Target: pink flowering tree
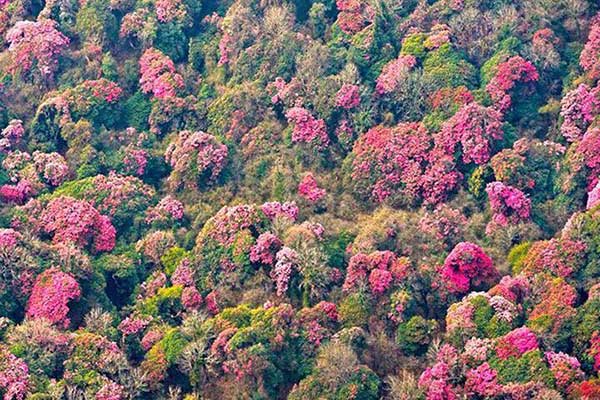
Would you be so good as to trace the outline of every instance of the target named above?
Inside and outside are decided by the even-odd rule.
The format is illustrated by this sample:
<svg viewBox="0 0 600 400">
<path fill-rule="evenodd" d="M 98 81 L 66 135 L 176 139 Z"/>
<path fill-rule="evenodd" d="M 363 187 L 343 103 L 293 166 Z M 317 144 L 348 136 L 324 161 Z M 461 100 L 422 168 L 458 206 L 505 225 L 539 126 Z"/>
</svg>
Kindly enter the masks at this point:
<svg viewBox="0 0 600 400">
<path fill-rule="evenodd" d="M 344 291 L 349 291 L 357 288 L 362 285 L 368 285 L 373 295 L 378 296 L 383 294 L 395 283 L 400 283 L 403 279 L 407 277 L 410 267 L 410 261 L 406 258 L 398 258 L 392 251 L 377 251 L 370 254 L 360 253 L 356 254 L 350 259 L 347 270 L 347 274 L 343 286 Z"/>
<path fill-rule="evenodd" d="M 326 195 L 325 189 L 319 188 L 318 184 L 312 173 L 307 173 L 304 177 L 299 184 L 298 189 L 298 194 L 304 198 L 308 201 L 312 203 L 318 202 L 320 200 Z"/>
<path fill-rule="evenodd" d="M 392 196 L 399 199 L 406 204 L 412 204 L 420 198 L 422 186 L 421 180 L 428 162 L 428 151 L 430 147 L 430 139 L 424 127 L 417 123 L 404 123 L 392 128 L 378 126 L 370 129 L 356 141 L 352 153 L 352 182 L 359 195 L 381 202 Z"/>
<path fill-rule="evenodd" d="M 285 295 L 288 289 L 290 280 L 295 269 L 297 269 L 298 255 L 294 250 L 288 247 L 284 247 L 276 253 L 276 263 L 271 272 L 271 277 L 275 284 L 277 296 L 281 296 Z"/>
<path fill-rule="evenodd" d="M 183 88 L 184 84 L 183 79 L 176 71 L 174 63 L 170 58 L 154 48 L 150 48 L 144 52 L 139 61 L 140 67 L 140 86 L 143 93 L 150 93 L 158 99 L 163 99 L 176 96 L 178 91 Z"/>
<path fill-rule="evenodd" d="M 76 300 L 80 297 L 81 293 L 79 285 L 73 276 L 54 268 L 45 271 L 37 277 L 27 306 L 26 316 L 33 319 L 40 318 L 44 318 L 50 321 L 51 323 L 63 328 L 67 328 L 71 322 L 68 317 L 69 309 L 68 305 L 70 301 Z"/>
<path fill-rule="evenodd" d="M 376 92 L 381 95 L 387 94 L 395 91 L 402 81 L 406 79 L 409 72 L 416 64 L 416 58 L 411 55 L 401 55 L 396 59 L 389 62 L 384 66 L 376 82 Z"/>
<path fill-rule="evenodd" d="M 14 148 L 16 146 L 21 142 L 21 140 L 25 133 L 21 120 L 11 120 L 8 125 L 4 128 L 0 134 L 0 151 L 7 151 Z"/>
<path fill-rule="evenodd" d="M 587 130 L 576 147 L 575 153 L 572 157 L 574 165 L 574 169 L 577 169 L 583 173 L 587 182 L 587 190 L 590 191 L 596 186 L 599 181 L 600 173 L 600 128 L 595 127 Z"/>
<path fill-rule="evenodd" d="M 360 97 L 359 86 L 352 84 L 343 84 L 339 90 L 336 95 L 336 106 L 348 110 L 352 109 L 356 107 L 360 104 Z"/>
<path fill-rule="evenodd" d="M 159 203 L 154 207 L 149 208 L 146 212 L 146 223 L 164 222 L 173 221 L 179 221 L 183 219 L 184 215 L 184 205 L 180 201 L 169 195 L 167 195 L 159 201 Z"/>
<path fill-rule="evenodd" d="M 83 247 L 90 244 L 94 251 L 100 252 L 112 250 L 115 245 L 116 231 L 108 217 L 100 214 L 89 202 L 83 200 L 79 200 L 69 197 L 62 196 L 51 200 L 41 213 L 39 221 L 42 230 L 53 237 L 53 242 L 58 243 L 69 242 Z"/>
<path fill-rule="evenodd" d="M 505 112 L 510 108 L 511 102 L 511 95 L 513 90 L 519 82 L 524 84 L 532 82 L 536 82 L 539 78 L 538 72 L 533 64 L 519 56 L 514 56 L 506 61 L 498 65 L 496 73 L 486 87 L 486 89 L 494 102 L 494 107 L 500 111 Z"/>
<path fill-rule="evenodd" d="M 3 399 L 8 400 L 24 400 L 28 394 L 28 390 L 30 385 L 30 378 L 28 365 L 20 358 L 13 355 L 8 347 L 4 345 L 0 345 L 0 393 L 3 393 Z"/>
<path fill-rule="evenodd" d="M 489 200 L 491 209 L 493 214 L 491 223 L 499 227 L 504 227 L 511 223 L 514 224 L 529 221 L 531 216 L 531 200 L 521 191 L 513 187 L 506 185 L 501 182 L 491 182 L 486 186 L 486 190 Z M 493 226 L 487 227 L 492 230 Z"/>
<path fill-rule="evenodd" d="M 595 117 L 600 114 L 600 87 L 591 88 L 585 84 L 580 84 L 578 87 L 568 92 L 561 100 L 561 110 L 560 115 L 563 120 L 560 130 L 562 134 L 568 141 L 572 142 L 581 139 L 586 130 Z"/>
<path fill-rule="evenodd" d="M 492 146 L 493 142 L 503 138 L 502 121 L 502 116 L 500 112 L 492 108 L 482 106 L 474 102 L 462 106 L 457 113 L 444 124 L 441 131 L 435 138 L 436 146 L 441 147 L 446 154 L 454 154 L 457 150 L 458 145 L 460 145 L 463 163 L 468 163 L 472 162 L 479 165 L 488 162 L 491 156 Z"/>
<path fill-rule="evenodd" d="M 362 0 L 337 0 L 336 4 L 338 11 L 337 24 L 343 32 L 349 35 L 352 35 L 359 32 L 373 22 L 375 15 L 375 11 L 368 1 Z"/>
<path fill-rule="evenodd" d="M 474 288 L 478 288 L 486 285 L 490 285 L 498 276 L 498 272 L 495 268 L 491 259 L 480 247 L 472 243 L 466 242 L 461 242 L 455 246 L 444 262 L 442 271 L 442 275 L 448 285 L 450 291 L 456 293 L 465 293 Z"/>
<path fill-rule="evenodd" d="M 502 337 L 498 339 L 495 345 L 495 349 L 497 356 L 501 359 L 506 359 L 512 356 L 520 356 L 529 351 L 537 349 L 539 345 L 537 338 L 533 332 L 528 327 L 522 327 L 514 330 Z"/>
<path fill-rule="evenodd" d="M 214 136 L 200 131 L 194 132 L 185 130 L 180 132 L 175 140 L 170 143 L 165 153 L 165 158 L 172 168 L 172 172 L 168 179 L 170 186 L 174 189 L 184 186 L 192 188 L 198 188 L 200 184 L 206 185 L 216 181 L 224 167 L 227 161 L 228 151 L 227 146 L 219 142 Z"/>
<path fill-rule="evenodd" d="M 11 61 L 10 70 L 15 74 L 24 74 L 33 70 L 34 66 L 43 79 L 51 79 L 58 66 L 58 56 L 66 49 L 70 42 L 70 40 L 56 28 L 56 22 L 50 19 L 41 19 L 37 21 L 19 21 L 7 32 L 6 39 L 9 44 L 9 53 L 11 57 Z"/>
<path fill-rule="evenodd" d="M 327 134 L 326 126 L 324 120 L 315 118 L 308 110 L 302 107 L 297 106 L 289 109 L 285 114 L 289 123 L 294 125 L 292 132 L 292 142 L 297 143 L 304 143 L 313 145 L 319 150 L 325 149 L 329 144 L 329 138 Z"/>
<path fill-rule="evenodd" d="M 597 21 L 592 24 L 588 37 L 588 39 L 580 55 L 580 65 L 589 75 L 591 79 L 597 79 L 600 75 L 600 21 Z"/>
</svg>

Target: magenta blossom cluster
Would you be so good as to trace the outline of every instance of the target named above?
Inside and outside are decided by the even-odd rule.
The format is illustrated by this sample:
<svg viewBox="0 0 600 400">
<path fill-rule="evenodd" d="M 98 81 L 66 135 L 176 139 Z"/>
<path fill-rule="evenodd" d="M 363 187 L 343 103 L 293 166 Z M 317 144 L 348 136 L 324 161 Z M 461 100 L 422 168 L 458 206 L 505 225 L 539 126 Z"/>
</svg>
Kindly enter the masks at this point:
<svg viewBox="0 0 600 400">
<path fill-rule="evenodd" d="M 250 253 L 250 261 L 254 263 L 260 263 L 268 265 L 272 265 L 274 263 L 276 255 L 283 245 L 279 238 L 270 232 L 266 232 L 261 234 L 260 234 L 255 243 L 251 248 Z"/>
<path fill-rule="evenodd" d="M 185 130 L 180 132 L 178 136 L 174 141 L 170 143 L 165 153 L 165 159 L 173 169 L 173 171 L 169 179 L 177 181 L 182 176 L 184 183 L 192 187 L 196 187 L 198 178 L 205 176 L 208 182 L 215 181 L 218 177 L 225 166 L 227 161 L 228 151 L 227 146 L 221 143 L 213 136 L 207 133 L 200 131 L 194 132 Z M 177 186 L 181 182 L 171 182 Z"/>
<path fill-rule="evenodd" d="M 368 1 L 362 0 L 336 0 L 336 6 L 338 10 L 337 24 L 343 32 L 349 35 L 352 35 L 359 32 L 372 23 L 375 16 L 375 11 Z"/>
<path fill-rule="evenodd" d="M 590 28 L 588 39 L 580 55 L 579 61 L 581 66 L 590 76 L 593 79 L 600 77 L 600 21 L 596 20 Z"/>
<path fill-rule="evenodd" d="M 490 107 L 484 107 L 474 102 L 470 102 L 462 106 L 457 113 L 446 122 L 444 124 L 441 131 L 436 135 L 436 146 L 441 147 L 445 154 L 454 154 L 459 143 L 461 145 L 462 155 L 462 159 L 464 163 L 474 162 L 476 164 L 480 165 L 488 162 L 491 156 L 491 143 L 495 140 L 501 140 L 503 136 L 502 124 L 502 116 L 500 112 Z"/>
<path fill-rule="evenodd" d="M 304 177 L 298 186 L 298 192 L 300 196 L 313 203 L 317 202 L 323 198 L 326 194 L 325 189 L 319 188 L 317 182 L 312 173 L 307 173 Z"/>
<path fill-rule="evenodd" d="M 158 221 L 166 221 L 170 219 L 177 221 L 183 219 L 184 215 L 184 206 L 181 202 L 170 195 L 167 195 L 159 201 L 159 203 L 154 207 L 149 208 L 146 212 L 146 223 L 150 223 Z"/>
<path fill-rule="evenodd" d="M 25 133 L 21 120 L 15 119 L 10 121 L 8 125 L 4 128 L 0 134 L 0 151 L 6 152 L 18 145 Z"/>
<path fill-rule="evenodd" d="M 336 95 L 336 106 L 348 110 L 352 109 L 358 106 L 360 102 L 360 98 L 359 87 L 353 84 L 343 84 L 339 90 Z"/>
<path fill-rule="evenodd" d="M 90 203 L 84 200 L 77 200 L 70 197 L 62 196 L 50 201 L 41 214 L 39 222 L 44 232 L 52 235 L 54 243 L 59 243 L 70 242 L 83 247 L 90 244 L 95 251 L 99 252 L 112 250 L 115 245 L 116 231 L 108 217 L 100 214 Z"/>
<path fill-rule="evenodd" d="M 27 306 L 26 316 L 33 319 L 44 318 L 62 328 L 67 328 L 71 322 L 68 316 L 69 308 L 68 306 L 70 301 L 77 300 L 81 294 L 80 288 L 78 283 L 72 275 L 62 272 L 55 268 L 53 268 L 45 271 L 37 277 Z"/>
<path fill-rule="evenodd" d="M 297 106 L 289 109 L 285 114 L 289 123 L 293 123 L 294 127 L 292 133 L 292 142 L 297 143 L 304 143 L 313 144 L 319 149 L 325 149 L 329 144 L 329 139 L 326 128 L 325 121 L 322 119 L 317 119 L 305 108 Z"/>
<path fill-rule="evenodd" d="M 28 366 L 22 359 L 15 356 L 11 353 L 8 347 L 2 345 L 0 348 L 0 392 L 3 392 L 3 400 L 24 400 L 28 393 L 30 379 Z"/>
<path fill-rule="evenodd" d="M 40 19 L 37 21 L 27 21 L 25 20 L 17 22 L 6 34 L 6 40 L 10 44 L 9 49 L 12 63 L 10 68 L 13 73 L 24 73 L 28 72 L 33 68 L 34 64 L 43 78 L 51 78 L 58 66 L 58 56 L 68 47 L 70 40 L 57 29 L 57 25 L 55 21 L 51 19 Z"/>
<path fill-rule="evenodd" d="M 457 293 L 466 293 L 474 287 L 478 287 L 482 285 L 491 283 L 498 275 L 491 259 L 479 246 L 469 242 L 460 242 L 455 247 L 447 257 L 443 265 L 442 274 L 448 285 L 449 291 Z"/>
<path fill-rule="evenodd" d="M 282 297 L 287 291 L 290 279 L 294 269 L 296 268 L 298 255 L 294 250 L 288 247 L 284 247 L 276 253 L 276 263 L 271 272 L 271 277 L 275 283 L 277 295 Z"/>
<path fill-rule="evenodd" d="M 268 202 L 264 203 L 261 207 L 262 212 L 271 220 L 282 217 L 285 218 L 295 222 L 298 216 L 299 209 L 295 202 L 279 202 L 276 201 L 272 202 Z"/>
<path fill-rule="evenodd" d="M 353 289 L 361 285 L 368 284 L 373 294 L 377 296 L 381 295 L 387 291 L 394 282 L 401 282 L 407 275 L 411 263 L 405 258 L 398 258 L 392 251 L 376 251 L 370 254 L 359 253 L 355 255 L 350 259 L 347 270 L 347 274 L 342 288 L 346 291 Z"/>
<path fill-rule="evenodd" d="M 176 71 L 175 66 L 172 60 L 157 49 L 150 48 L 144 52 L 139 61 L 141 77 L 140 78 L 140 84 L 142 92 L 147 93 L 152 93 L 156 98 L 161 99 L 175 97 L 177 93 L 184 85 L 183 78 Z"/>
<path fill-rule="evenodd" d="M 502 227 L 506 226 L 510 223 L 517 223 L 529 220 L 531 211 L 531 201 L 521 190 L 497 181 L 489 183 L 486 187 L 486 192 L 489 199 L 491 209 L 493 213 L 492 222 L 498 226 Z"/>
<path fill-rule="evenodd" d="M 376 82 L 376 92 L 381 95 L 390 93 L 396 90 L 400 83 L 404 81 L 410 71 L 416 64 L 416 58 L 411 55 L 400 55 L 398 58 L 387 63 L 383 68 Z"/>
<path fill-rule="evenodd" d="M 589 125 L 600 112 L 600 87 L 591 88 L 586 84 L 580 84 L 577 88 L 573 89 L 564 96 L 561 101 L 561 110 L 560 115 L 563 120 L 560 130 L 562 134 L 568 141 L 572 142 L 581 139 Z"/>
<path fill-rule="evenodd" d="M 519 56 L 514 56 L 506 61 L 498 65 L 496 73 L 486 87 L 487 91 L 490 95 L 495 104 L 495 107 L 502 112 L 508 110 L 511 104 L 511 97 L 510 93 L 517 83 L 525 83 L 534 82 L 539 79 L 539 75 L 534 65 L 528 61 Z"/>
<path fill-rule="evenodd" d="M 538 341 L 536 336 L 528 327 L 522 327 L 514 330 L 502 337 L 496 342 L 495 349 L 497 356 L 501 359 L 506 359 L 515 356 L 517 357 L 527 352 L 538 348 Z"/>
</svg>

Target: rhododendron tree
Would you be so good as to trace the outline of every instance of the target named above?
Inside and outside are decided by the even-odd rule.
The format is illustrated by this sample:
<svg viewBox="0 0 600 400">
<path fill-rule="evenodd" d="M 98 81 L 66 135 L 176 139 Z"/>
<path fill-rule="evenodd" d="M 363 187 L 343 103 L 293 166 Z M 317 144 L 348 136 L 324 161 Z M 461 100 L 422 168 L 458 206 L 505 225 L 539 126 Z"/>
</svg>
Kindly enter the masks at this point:
<svg viewBox="0 0 600 400">
<path fill-rule="evenodd" d="M 336 0 L 336 4 L 338 11 L 337 24 L 344 33 L 351 35 L 356 33 L 362 30 L 374 20 L 375 15 L 375 11 L 368 1 L 361 0 Z"/>
<path fill-rule="evenodd" d="M 328 138 L 325 122 L 321 119 L 317 119 L 305 108 L 296 106 L 289 109 L 285 114 L 289 123 L 293 123 L 294 125 L 292 133 L 292 142 L 297 143 L 302 143 L 313 144 L 318 149 L 325 149 L 329 144 L 329 136 Z"/>
<path fill-rule="evenodd" d="M 74 277 L 57 269 L 53 268 L 44 272 L 37 277 L 27 307 L 27 317 L 35 319 L 38 318 L 44 318 L 56 325 L 63 328 L 67 328 L 70 324 L 70 320 L 67 316 L 69 312 L 69 302 L 80 298 L 81 292 L 80 287 Z"/>
<path fill-rule="evenodd" d="M 56 70 L 58 65 L 58 57 L 66 48 L 70 42 L 69 38 L 60 32 L 55 21 L 50 19 L 41 19 L 37 21 L 19 21 L 6 33 L 6 41 L 10 44 L 9 49 L 12 63 L 10 68 L 13 73 L 26 73 L 32 70 L 34 66 L 42 78 L 51 78 Z"/>
<path fill-rule="evenodd" d="M 514 56 L 497 66 L 496 73 L 486 87 L 486 89 L 494 102 L 494 107 L 502 112 L 508 110 L 511 104 L 511 92 L 517 83 L 528 83 L 538 81 L 539 75 L 534 65 L 528 61 L 519 56 Z"/>
<path fill-rule="evenodd" d="M 319 188 L 318 184 L 312 173 L 307 173 L 303 178 L 299 184 L 298 188 L 298 192 L 300 196 L 311 202 L 317 202 L 323 198 L 326 194 L 325 189 Z"/>
<path fill-rule="evenodd" d="M 146 212 L 146 223 L 152 223 L 158 221 L 165 221 L 170 219 L 175 220 L 181 220 L 184 216 L 184 205 L 180 201 L 169 195 L 167 195 L 160 200 L 158 204 L 154 207 L 149 208 Z"/>
<path fill-rule="evenodd" d="M 406 79 L 407 76 L 410 71 L 416 64 L 416 60 L 414 56 L 410 55 L 401 55 L 396 59 L 391 61 L 384 66 L 376 82 L 376 91 L 381 95 L 387 94 L 395 91 L 401 82 Z"/>
<path fill-rule="evenodd" d="M 600 22 L 596 20 L 591 26 L 590 29 L 588 39 L 580 55 L 579 61 L 581 66 L 589 75 L 593 79 L 600 77 Z"/>
<path fill-rule="evenodd" d="M 142 92 L 151 94 L 158 99 L 163 99 L 176 96 L 178 91 L 183 88 L 184 85 L 182 76 L 176 72 L 175 66 L 172 60 L 157 49 L 150 48 L 144 52 L 139 62 L 140 66 L 140 85 Z"/>
<path fill-rule="evenodd" d="M 339 90 L 336 95 L 336 106 L 340 107 L 344 109 L 349 110 L 354 108 L 358 106 L 360 102 L 360 98 L 359 87 L 353 84 L 343 84 Z"/>
<path fill-rule="evenodd" d="M 298 254 L 294 250 L 288 247 L 284 247 L 276 253 L 276 262 L 271 272 L 271 277 L 274 281 L 276 288 L 276 292 L 278 296 L 282 296 L 287 292 L 290 279 L 293 272 L 296 267 Z"/>
<path fill-rule="evenodd" d="M 70 242 L 82 246 L 91 245 L 94 251 L 102 252 L 111 250 L 115 247 L 116 232 L 108 217 L 100 214 L 89 202 L 68 197 L 61 196 L 50 201 L 40 215 L 39 222 L 44 232 L 52 236 L 54 243 Z"/>
<path fill-rule="evenodd" d="M 466 242 L 461 242 L 455 246 L 444 262 L 442 271 L 442 275 L 447 282 L 450 291 L 460 293 L 464 293 L 475 287 L 479 287 L 485 284 L 491 283 L 498 275 L 491 259 L 480 247 L 472 243 Z"/>
<path fill-rule="evenodd" d="M 531 204 L 530 199 L 526 197 L 524 193 L 517 189 L 500 182 L 493 182 L 486 185 L 486 190 L 489 200 L 491 209 L 493 213 L 492 222 L 498 226 L 502 227 L 506 226 L 510 223 L 517 223 L 530 220 Z"/>
<path fill-rule="evenodd" d="M 360 194 L 368 196 L 379 202 L 383 201 L 389 197 L 396 194 L 405 199 L 405 202 L 410 204 L 418 199 L 421 192 L 420 181 L 427 163 L 430 144 L 429 137 L 422 125 L 413 123 L 405 123 L 393 128 L 388 128 L 380 126 L 372 128 L 357 140 L 352 151 L 353 161 L 352 178 L 358 186 Z"/>
<path fill-rule="evenodd" d="M 3 345 L 0 348 L 0 388 L 3 393 L 3 398 L 6 400 L 24 400 L 28 393 L 30 376 L 29 375 L 29 369 L 26 363 L 21 359 L 13 355 L 7 347 Z"/>
<path fill-rule="evenodd" d="M 7 151 L 12 148 L 19 144 L 25 133 L 21 120 L 11 120 L 7 126 L 3 129 L 1 133 L 0 144 L 0 151 Z"/>
<path fill-rule="evenodd" d="M 519 356 L 527 352 L 538 348 L 538 340 L 534 333 L 526 327 L 521 327 L 510 332 L 496 341 L 495 350 L 499 358 L 504 359 L 513 356 Z"/>
<path fill-rule="evenodd" d="M 571 142 L 581 139 L 586 130 L 589 125 L 600 112 L 600 87 L 591 88 L 585 84 L 581 84 L 566 94 L 561 100 L 561 114 L 562 119 L 561 132 L 566 139 Z"/>
<path fill-rule="evenodd" d="M 410 261 L 406 258 L 399 258 L 393 253 L 389 251 L 377 251 L 370 254 L 359 253 L 355 255 L 350 259 L 346 277 L 342 288 L 347 291 L 357 288 L 362 284 L 368 284 L 372 293 L 376 296 L 381 295 L 389 289 L 394 282 L 399 283 L 406 277 L 410 268 Z"/>
<path fill-rule="evenodd" d="M 481 106 L 475 102 L 471 102 L 461 107 L 457 113 L 444 124 L 441 131 L 436 137 L 435 142 L 436 146 L 441 147 L 446 154 L 454 154 L 457 149 L 457 144 L 461 144 L 462 159 L 464 163 L 468 163 L 473 162 L 477 164 L 482 164 L 488 162 L 491 156 L 492 142 L 503 139 L 502 118 L 500 112 L 492 108 Z"/>
<path fill-rule="evenodd" d="M 587 179 L 587 189 L 591 191 L 596 185 L 599 180 L 600 170 L 600 154 L 598 151 L 600 148 L 600 128 L 590 128 L 585 133 L 576 147 L 575 163 L 584 166 L 585 168 L 583 172 Z"/>
<path fill-rule="evenodd" d="M 228 151 L 227 146 L 219 142 L 214 136 L 200 131 L 194 132 L 184 130 L 180 132 L 175 140 L 170 143 L 165 153 L 165 159 L 173 169 L 169 178 L 170 185 L 175 189 L 183 185 L 192 188 L 196 188 L 201 184 L 207 184 L 216 181 L 227 161 Z"/>
<path fill-rule="evenodd" d="M 272 265 L 275 261 L 277 255 L 282 246 L 281 240 L 273 234 L 269 232 L 263 233 L 257 238 L 256 243 L 251 249 L 250 256 L 250 261 L 257 262 L 268 265 Z"/>
</svg>

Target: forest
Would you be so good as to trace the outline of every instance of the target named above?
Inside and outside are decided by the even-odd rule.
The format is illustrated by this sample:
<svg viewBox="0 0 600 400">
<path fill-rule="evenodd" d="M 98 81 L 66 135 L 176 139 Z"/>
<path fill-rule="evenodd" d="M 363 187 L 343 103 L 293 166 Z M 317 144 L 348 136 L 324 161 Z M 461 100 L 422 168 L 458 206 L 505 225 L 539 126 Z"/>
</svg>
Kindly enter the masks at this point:
<svg viewBox="0 0 600 400">
<path fill-rule="evenodd" d="M 5 400 L 461 400 L 600 400 L 600 2 L 596 0 L 0 0 L 0 397 Z"/>
</svg>

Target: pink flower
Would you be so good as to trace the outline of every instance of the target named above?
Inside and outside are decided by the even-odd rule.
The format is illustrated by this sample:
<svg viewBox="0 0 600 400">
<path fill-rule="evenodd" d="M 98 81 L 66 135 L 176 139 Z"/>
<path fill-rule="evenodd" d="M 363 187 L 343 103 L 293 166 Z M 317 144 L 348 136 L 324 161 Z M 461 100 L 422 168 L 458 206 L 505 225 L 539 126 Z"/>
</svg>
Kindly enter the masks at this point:
<svg viewBox="0 0 600 400">
<path fill-rule="evenodd" d="M 16 247 L 21 237 L 20 233 L 14 230 L 9 228 L 10 229 L 0 229 L 0 249 L 7 250 L 12 249 Z"/>
<path fill-rule="evenodd" d="M 538 348 L 538 342 L 534 333 L 526 327 L 522 327 L 514 330 L 499 339 L 496 344 L 496 353 L 500 359 L 506 359 L 513 356 L 519 356 L 527 352 Z"/>
<path fill-rule="evenodd" d="M 134 335 L 146 328 L 149 324 L 153 318 L 135 318 L 127 317 L 119 323 L 118 329 L 122 332 L 124 336 Z"/>
<path fill-rule="evenodd" d="M 314 203 L 317 202 L 321 199 L 326 195 L 326 190 L 319 188 L 317 182 L 312 173 L 307 173 L 304 177 L 300 183 L 298 189 L 299 194 L 307 200 Z"/>
<path fill-rule="evenodd" d="M 276 263 L 271 272 L 271 277 L 274 281 L 276 286 L 277 295 L 282 296 L 287 292 L 289 281 L 297 261 L 297 253 L 289 247 L 283 247 L 276 255 Z"/>
<path fill-rule="evenodd" d="M 175 66 L 171 59 L 158 50 L 151 48 L 145 51 L 139 61 L 141 77 L 140 78 L 140 85 L 143 93 L 152 93 L 157 99 L 163 99 L 176 96 L 178 90 L 184 87 L 183 77 L 175 71 Z"/>
<path fill-rule="evenodd" d="M 371 271 L 369 275 L 369 283 L 372 293 L 376 295 L 380 295 L 384 293 L 390 286 L 393 279 L 391 272 L 384 270 L 376 268 Z"/>
<path fill-rule="evenodd" d="M 165 159 L 173 169 L 169 179 L 170 184 L 175 188 L 183 184 L 193 188 L 197 187 L 198 178 L 203 178 L 210 182 L 216 181 L 226 164 L 228 155 L 228 151 L 227 146 L 219 142 L 214 136 L 200 131 L 194 132 L 184 130 L 180 132 L 178 136 L 174 141 L 170 143 L 165 153 Z"/>
<path fill-rule="evenodd" d="M 538 72 L 533 64 L 519 56 L 515 56 L 498 65 L 497 70 L 495 75 L 485 88 L 495 102 L 494 107 L 501 112 L 507 111 L 511 104 L 511 98 L 509 93 L 515 86 L 518 82 L 525 83 L 538 81 L 539 77 Z"/>
<path fill-rule="evenodd" d="M 18 72 L 23 73 L 29 72 L 35 62 L 39 71 L 44 78 L 52 77 L 53 73 L 57 68 L 58 64 L 57 58 L 68 46 L 70 42 L 69 38 L 56 29 L 56 22 L 51 19 L 41 18 L 37 21 L 19 21 L 6 33 L 6 40 L 10 45 L 8 50 L 11 57 L 12 64 L 9 69 L 14 73 Z"/>
<path fill-rule="evenodd" d="M 376 88 L 377 93 L 381 95 L 390 93 L 396 90 L 400 83 L 405 80 L 409 72 L 416 64 L 416 58 L 411 55 L 400 55 L 398 58 L 387 63 L 383 68 L 381 73 L 377 79 Z"/>
<path fill-rule="evenodd" d="M 201 295 L 198 291 L 193 285 L 189 287 L 185 287 L 182 292 L 182 298 L 181 296 L 182 305 L 188 310 L 197 310 L 201 305 L 203 300 Z"/>
<path fill-rule="evenodd" d="M 563 120 L 561 127 L 561 132 L 566 139 L 571 142 L 581 139 L 589 125 L 600 112 L 600 87 L 596 87 L 592 89 L 586 84 L 580 84 L 577 88 L 573 89 L 564 96 L 561 101 L 561 110 L 560 114 Z"/>
<path fill-rule="evenodd" d="M 442 272 L 442 276 L 448 281 L 450 291 L 460 293 L 464 293 L 470 290 L 474 286 L 479 286 L 484 283 L 488 283 L 499 275 L 494 267 L 491 258 L 478 246 L 472 243 L 466 242 L 460 242 L 455 247 L 445 260 Z"/>
<path fill-rule="evenodd" d="M 24 400 L 28 393 L 30 376 L 27 364 L 21 359 L 11 354 L 8 348 L 1 344 L 0 349 L 0 387 L 4 393 L 3 400 Z"/>
<path fill-rule="evenodd" d="M 320 150 L 326 148 L 329 144 L 329 137 L 328 137 L 324 120 L 314 118 L 308 110 L 302 107 L 295 106 L 289 109 L 286 113 L 286 117 L 289 123 L 294 123 L 294 127 L 292 133 L 292 142 L 297 143 L 312 143 Z"/>
<path fill-rule="evenodd" d="M 295 202 L 286 202 L 282 203 L 278 202 L 267 202 L 262 205 L 261 209 L 266 216 L 271 220 L 274 220 L 275 218 L 282 217 L 290 219 L 291 221 L 295 221 L 297 218 L 299 210 Z"/>
<path fill-rule="evenodd" d="M 67 328 L 70 324 L 70 320 L 67 316 L 69 310 L 68 303 L 79 298 L 81 293 L 79 285 L 75 279 L 69 274 L 60 271 L 57 269 L 53 268 L 45 271 L 37 277 L 30 297 L 28 302 L 26 314 L 28 318 L 44 318 L 56 325 L 63 328 Z"/>
<path fill-rule="evenodd" d="M 478 395 L 488 397 L 494 397 L 501 394 L 502 386 L 497 381 L 497 371 L 491 368 L 489 364 L 486 362 L 476 368 L 468 371 L 467 370 L 466 375 L 465 389 L 469 395 Z"/>
<path fill-rule="evenodd" d="M 252 246 L 250 253 L 250 261 L 254 263 L 260 263 L 268 265 L 272 265 L 275 260 L 275 256 L 283 244 L 278 237 L 269 232 L 264 232 L 257 239 L 256 244 Z"/>
<path fill-rule="evenodd" d="M 339 90 L 336 95 L 336 106 L 343 108 L 347 110 L 354 108 L 358 106 L 360 102 L 360 98 L 359 87 L 353 84 L 344 84 Z"/>
<path fill-rule="evenodd" d="M 124 390 L 122 386 L 110 380 L 106 382 L 96 394 L 95 399 L 98 400 L 120 400 L 124 399 Z"/>
<path fill-rule="evenodd" d="M 600 25 L 597 20 L 590 28 L 588 39 L 580 56 L 580 66 L 589 74 L 591 79 L 594 79 L 600 77 Z"/>
<path fill-rule="evenodd" d="M 502 121 L 500 112 L 491 108 L 481 106 L 475 102 L 471 102 L 462 106 L 459 111 L 444 124 L 441 132 L 436 135 L 435 142 L 436 147 L 442 148 L 445 154 L 453 154 L 456 150 L 457 145 L 460 143 L 462 148 L 462 158 L 465 163 L 473 162 L 480 165 L 488 162 L 491 156 L 491 143 L 495 140 L 499 140 L 503 139 Z"/>
<path fill-rule="evenodd" d="M 517 223 L 530 220 L 531 204 L 531 200 L 525 196 L 523 192 L 511 186 L 506 185 L 497 181 L 489 183 L 486 187 L 486 192 L 488 196 L 493 214 L 492 221 L 499 226 L 505 226 L 509 223 Z"/>
</svg>

